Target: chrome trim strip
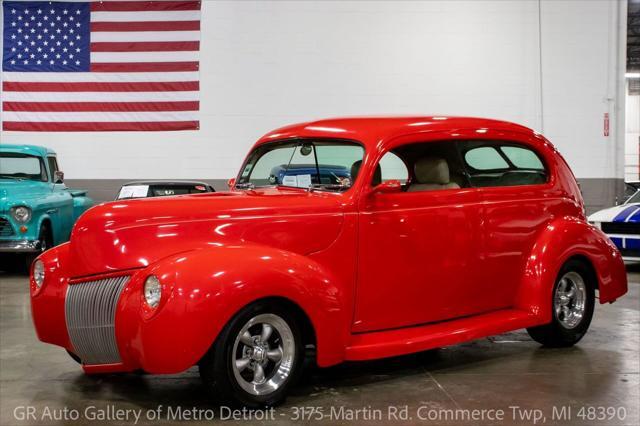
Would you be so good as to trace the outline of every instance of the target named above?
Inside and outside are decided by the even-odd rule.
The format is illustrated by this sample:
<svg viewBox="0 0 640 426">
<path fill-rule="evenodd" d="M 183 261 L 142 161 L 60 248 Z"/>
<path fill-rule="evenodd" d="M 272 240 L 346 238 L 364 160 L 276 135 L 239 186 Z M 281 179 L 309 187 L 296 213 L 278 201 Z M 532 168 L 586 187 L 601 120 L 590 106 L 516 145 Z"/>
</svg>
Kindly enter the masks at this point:
<svg viewBox="0 0 640 426">
<path fill-rule="evenodd" d="M 113 364 L 121 362 L 115 334 L 115 317 L 118 300 L 130 277 L 126 276 L 120 276 L 68 285 L 65 303 L 65 317 L 68 333 L 76 355 L 87 365 Z"/>
<path fill-rule="evenodd" d="M 0 252 L 36 252 L 40 251 L 40 242 L 36 240 L 35 241 L 27 240 L 17 240 L 15 241 L 0 241 Z"/>
</svg>

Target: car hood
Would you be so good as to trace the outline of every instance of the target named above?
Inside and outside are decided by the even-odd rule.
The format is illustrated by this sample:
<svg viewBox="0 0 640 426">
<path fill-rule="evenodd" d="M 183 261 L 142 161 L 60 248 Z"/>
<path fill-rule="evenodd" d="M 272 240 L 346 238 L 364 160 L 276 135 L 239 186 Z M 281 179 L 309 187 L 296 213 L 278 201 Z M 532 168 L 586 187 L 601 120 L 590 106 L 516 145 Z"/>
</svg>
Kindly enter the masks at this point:
<svg viewBox="0 0 640 426">
<path fill-rule="evenodd" d="M 632 203 L 630 204 L 625 204 L 601 210 L 592 214 L 587 218 L 591 222 L 636 222 L 640 223 L 640 203 Z"/>
<path fill-rule="evenodd" d="M 72 276 L 76 277 L 147 266 L 165 257 L 186 251 L 220 245 L 258 244 L 302 254 L 306 254 L 321 250 L 331 244 L 338 236 L 343 222 L 342 203 L 343 195 L 337 194 L 272 188 L 263 190 L 209 193 L 203 194 L 116 201 L 97 206 L 87 211 L 77 222 L 72 233 L 70 247 Z"/>
<path fill-rule="evenodd" d="M 4 212 L 11 206 L 19 204 L 29 204 L 30 201 L 38 198 L 52 191 L 48 183 L 28 180 L 0 179 L 0 211 Z"/>
</svg>

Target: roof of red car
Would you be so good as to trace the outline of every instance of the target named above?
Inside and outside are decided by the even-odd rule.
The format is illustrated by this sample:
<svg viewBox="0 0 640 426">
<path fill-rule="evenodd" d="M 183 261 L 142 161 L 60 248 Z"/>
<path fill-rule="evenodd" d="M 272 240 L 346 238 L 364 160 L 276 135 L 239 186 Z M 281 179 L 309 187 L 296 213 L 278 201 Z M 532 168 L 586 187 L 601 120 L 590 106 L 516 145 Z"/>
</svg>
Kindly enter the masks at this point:
<svg viewBox="0 0 640 426">
<path fill-rule="evenodd" d="M 496 129 L 513 131 L 530 134 L 535 134 L 533 130 L 524 126 L 510 122 L 492 119 L 468 117 L 444 116 L 388 116 L 378 117 L 372 116 L 370 117 L 357 117 L 335 118 L 300 123 L 282 127 L 266 134 L 256 144 L 260 144 L 279 139 L 298 137 L 332 137 L 338 139 L 352 139 L 360 141 L 366 144 L 376 143 L 382 139 L 388 139 L 395 136 L 427 130 L 432 131 L 446 131 L 458 129 Z"/>
</svg>

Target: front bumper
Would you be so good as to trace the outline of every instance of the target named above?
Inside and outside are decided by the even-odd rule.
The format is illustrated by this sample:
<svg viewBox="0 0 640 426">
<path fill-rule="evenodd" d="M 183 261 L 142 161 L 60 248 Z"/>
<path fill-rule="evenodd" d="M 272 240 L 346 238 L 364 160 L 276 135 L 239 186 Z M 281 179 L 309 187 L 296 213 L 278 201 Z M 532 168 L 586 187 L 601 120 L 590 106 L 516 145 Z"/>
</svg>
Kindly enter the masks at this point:
<svg viewBox="0 0 640 426">
<path fill-rule="evenodd" d="M 37 240 L 0 240 L 0 252 L 30 253 L 36 252 L 40 251 L 40 242 Z"/>
</svg>

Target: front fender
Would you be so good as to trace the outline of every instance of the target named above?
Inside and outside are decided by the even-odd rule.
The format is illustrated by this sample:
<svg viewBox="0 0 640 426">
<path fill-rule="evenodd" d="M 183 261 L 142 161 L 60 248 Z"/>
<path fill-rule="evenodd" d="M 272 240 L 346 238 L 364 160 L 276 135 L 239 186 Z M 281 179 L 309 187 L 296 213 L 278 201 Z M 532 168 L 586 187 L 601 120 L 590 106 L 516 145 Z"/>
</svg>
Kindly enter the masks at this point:
<svg viewBox="0 0 640 426">
<path fill-rule="evenodd" d="M 516 307 L 539 317 L 544 324 L 552 319 L 552 291 L 560 269 L 567 260 L 575 256 L 580 256 L 587 259 L 593 267 L 598 283 L 600 303 L 612 302 L 627 292 L 627 278 L 624 263 L 620 254 L 616 247 L 600 230 L 585 222 L 571 217 L 564 217 L 555 220 L 548 224 L 538 237 L 527 260 L 524 277 L 519 289 L 516 301 Z"/>
<path fill-rule="evenodd" d="M 132 335 L 119 337 L 132 346 L 125 351 L 134 354 L 145 371 L 156 373 L 172 373 L 182 371 L 196 364 L 211 346 L 222 329 L 239 310 L 254 301 L 269 297 L 283 297 L 297 305 L 308 315 L 316 334 L 318 362 L 321 366 L 343 357 L 346 336 L 340 332 L 348 320 L 343 308 L 342 295 L 331 273 L 315 262 L 304 256 L 255 244 L 245 244 L 233 246 L 218 246 L 181 253 L 160 261 L 148 268 L 129 291 L 118 321 L 127 329 L 126 324 L 139 324 L 137 330 L 131 330 Z M 142 305 L 142 285 L 148 273 L 158 276 L 163 286 L 163 300 L 154 315 L 149 318 Z M 130 317 L 134 311 L 139 316 L 136 321 Z"/>
</svg>

